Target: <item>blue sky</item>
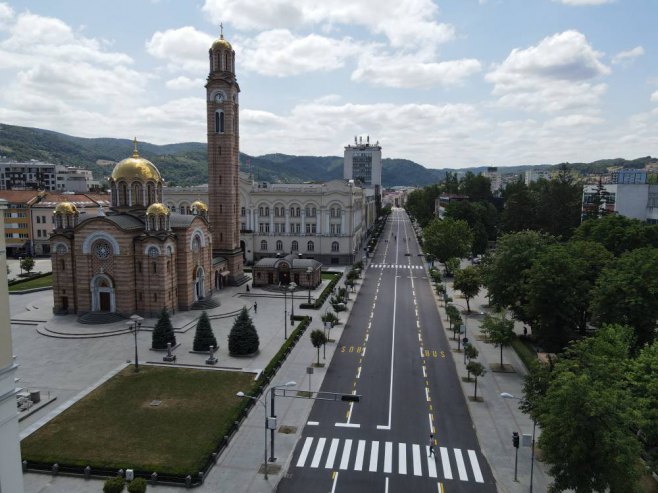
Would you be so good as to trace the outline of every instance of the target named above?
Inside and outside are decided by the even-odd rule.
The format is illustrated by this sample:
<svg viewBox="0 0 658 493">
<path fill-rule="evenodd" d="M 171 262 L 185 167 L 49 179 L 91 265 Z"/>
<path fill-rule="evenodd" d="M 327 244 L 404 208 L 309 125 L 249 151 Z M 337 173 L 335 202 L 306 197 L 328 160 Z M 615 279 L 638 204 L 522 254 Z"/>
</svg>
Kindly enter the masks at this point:
<svg viewBox="0 0 658 493">
<path fill-rule="evenodd" d="M 205 78 L 207 74 L 207 51 L 223 22 L 225 35 L 236 51 L 238 80 L 241 88 L 241 151 L 254 155 L 270 153 L 336 155 L 359 134 L 381 142 L 384 157 L 407 158 L 433 168 L 591 161 L 604 158 L 658 155 L 658 30 L 658 2 L 651 0 L 117 0 L 111 2 L 80 0 L 0 1 L 0 123 L 45 128 L 78 136 L 132 138 L 159 144 L 205 140 Z"/>
</svg>

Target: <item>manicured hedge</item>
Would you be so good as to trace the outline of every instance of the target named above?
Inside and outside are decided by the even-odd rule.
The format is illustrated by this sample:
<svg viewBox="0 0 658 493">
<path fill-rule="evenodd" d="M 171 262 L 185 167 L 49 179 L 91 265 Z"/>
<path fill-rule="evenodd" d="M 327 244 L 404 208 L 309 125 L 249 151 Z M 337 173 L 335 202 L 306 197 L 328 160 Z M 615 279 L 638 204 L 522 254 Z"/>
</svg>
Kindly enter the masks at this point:
<svg viewBox="0 0 658 493">
<path fill-rule="evenodd" d="M 314 303 L 301 303 L 300 306 L 301 309 L 320 309 L 335 287 L 339 281 L 342 276 L 342 273 L 336 273 L 333 280 L 326 286 L 319 298 L 316 299 Z"/>
</svg>

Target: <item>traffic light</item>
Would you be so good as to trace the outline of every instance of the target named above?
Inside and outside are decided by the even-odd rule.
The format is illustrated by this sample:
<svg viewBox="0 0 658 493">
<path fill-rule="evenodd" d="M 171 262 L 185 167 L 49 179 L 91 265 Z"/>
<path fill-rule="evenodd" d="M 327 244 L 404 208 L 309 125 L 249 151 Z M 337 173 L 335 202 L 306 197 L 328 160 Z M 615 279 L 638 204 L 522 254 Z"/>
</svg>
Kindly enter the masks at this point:
<svg viewBox="0 0 658 493">
<path fill-rule="evenodd" d="M 519 448 L 519 436 L 518 432 L 513 432 L 513 445 L 515 448 Z"/>
</svg>

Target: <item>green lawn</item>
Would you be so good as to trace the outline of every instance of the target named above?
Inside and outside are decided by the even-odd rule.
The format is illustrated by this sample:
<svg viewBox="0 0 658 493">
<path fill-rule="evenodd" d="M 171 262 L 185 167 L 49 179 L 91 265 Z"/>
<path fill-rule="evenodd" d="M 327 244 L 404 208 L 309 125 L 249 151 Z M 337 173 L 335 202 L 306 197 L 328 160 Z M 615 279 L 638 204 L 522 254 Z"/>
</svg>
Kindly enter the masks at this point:
<svg viewBox="0 0 658 493">
<path fill-rule="evenodd" d="M 131 365 L 33 434 L 21 442 L 23 460 L 117 469 L 129 467 L 139 470 L 176 474 L 195 474 L 201 469 L 221 438 L 226 434 L 245 402 L 234 394 L 241 390 L 248 392 L 254 384 L 253 376 L 243 373 L 143 366 L 137 374 Z M 159 407 L 150 405 L 153 400 L 161 400 Z"/>
<path fill-rule="evenodd" d="M 18 291 L 36 288 L 47 287 L 52 286 L 52 274 L 46 276 L 35 279 L 28 280 L 24 282 L 19 283 L 9 286 L 9 292 Z"/>
</svg>

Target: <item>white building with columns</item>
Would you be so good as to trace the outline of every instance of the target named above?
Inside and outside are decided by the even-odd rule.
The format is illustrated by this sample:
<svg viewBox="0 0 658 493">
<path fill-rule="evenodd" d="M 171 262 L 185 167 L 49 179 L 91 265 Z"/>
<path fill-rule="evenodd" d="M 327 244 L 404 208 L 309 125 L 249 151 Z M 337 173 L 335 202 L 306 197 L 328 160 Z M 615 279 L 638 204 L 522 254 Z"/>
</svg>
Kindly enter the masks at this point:
<svg viewBox="0 0 658 493">
<path fill-rule="evenodd" d="M 318 260 L 326 265 L 350 264 L 361 259 L 364 241 L 370 220 L 374 221 L 374 203 L 366 200 L 367 191 L 357 186 L 350 180 L 333 180 L 325 183 L 299 184 L 276 184 L 252 181 L 246 174 L 240 173 L 240 242 L 245 261 L 250 264 L 264 258 L 295 254 L 305 258 Z M 196 200 L 207 201 L 207 186 L 185 188 L 179 187 L 165 188 L 163 202 L 173 211 L 181 213 L 194 213 L 191 204 Z"/>
<path fill-rule="evenodd" d="M 16 366 L 13 359 L 9 303 L 4 227 L 4 223 L 0 220 L 0 492 L 23 493 L 23 482 L 19 441 L 19 432 L 15 380 Z M 4 214 L 7 202 L 0 200 L 0 214 Z"/>
</svg>

